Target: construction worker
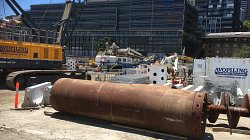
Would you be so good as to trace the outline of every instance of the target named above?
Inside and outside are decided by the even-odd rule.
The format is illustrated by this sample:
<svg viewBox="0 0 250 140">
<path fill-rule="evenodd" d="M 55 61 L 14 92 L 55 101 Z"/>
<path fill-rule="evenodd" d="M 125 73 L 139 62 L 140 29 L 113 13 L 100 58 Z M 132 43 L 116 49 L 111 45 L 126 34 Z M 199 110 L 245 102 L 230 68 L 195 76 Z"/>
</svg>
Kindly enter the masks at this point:
<svg viewBox="0 0 250 140">
<path fill-rule="evenodd" d="M 78 61 L 76 61 L 75 66 L 76 70 L 79 70 L 80 65 Z"/>
<path fill-rule="evenodd" d="M 98 64 L 97 68 L 97 72 L 100 72 L 101 70 L 100 66 Z"/>
<path fill-rule="evenodd" d="M 104 58 L 101 58 L 101 65 L 104 66 L 104 62 L 105 62 Z"/>
</svg>

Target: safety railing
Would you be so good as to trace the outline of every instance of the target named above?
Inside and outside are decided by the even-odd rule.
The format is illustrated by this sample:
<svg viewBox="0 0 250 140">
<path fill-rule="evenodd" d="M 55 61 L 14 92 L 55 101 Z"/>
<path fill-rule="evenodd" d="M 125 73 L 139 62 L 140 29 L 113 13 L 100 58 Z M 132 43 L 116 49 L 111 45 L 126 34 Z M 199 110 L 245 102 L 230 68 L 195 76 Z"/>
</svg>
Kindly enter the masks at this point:
<svg viewBox="0 0 250 140">
<path fill-rule="evenodd" d="M 111 78 L 117 76 L 121 75 L 121 72 L 120 71 L 108 72 L 94 72 L 90 71 L 92 72 L 87 72 L 87 77 L 89 77 L 89 80 L 94 81 L 101 81 L 105 82 L 103 81 L 107 82 L 111 81 Z"/>
<path fill-rule="evenodd" d="M 44 30 L 31 28 L 23 27 L 16 27 L 14 28 L 0 28 L 0 39 L 3 40 L 8 40 L 24 42 L 45 43 L 48 44 L 59 44 L 56 42 L 57 36 L 57 32 L 48 30 Z"/>
</svg>

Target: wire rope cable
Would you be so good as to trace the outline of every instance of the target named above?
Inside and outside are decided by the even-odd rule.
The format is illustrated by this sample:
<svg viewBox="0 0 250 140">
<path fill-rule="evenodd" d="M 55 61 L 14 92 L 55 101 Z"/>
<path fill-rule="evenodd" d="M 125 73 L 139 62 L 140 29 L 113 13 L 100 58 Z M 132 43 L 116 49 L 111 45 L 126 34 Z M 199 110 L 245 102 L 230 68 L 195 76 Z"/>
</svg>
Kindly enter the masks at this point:
<svg viewBox="0 0 250 140">
<path fill-rule="evenodd" d="M 51 4 L 53 0 L 50 0 L 50 1 L 41 19 L 38 25 L 39 28 L 41 24 L 41 23 L 43 20 Z"/>
<path fill-rule="evenodd" d="M 87 3 L 87 1 L 79 1 L 79 3 L 80 7 L 77 8 L 77 14 L 78 12 L 80 13 L 75 15 L 79 15 L 76 17 L 74 24 L 73 22 L 73 29 L 72 27 L 71 32 L 69 36 L 66 40 L 66 44 L 64 45 L 67 45 L 69 41 L 69 38 L 71 38 L 75 29 L 75 28 L 77 25 L 80 18 L 82 14 L 82 10 L 83 10 Z"/>
<path fill-rule="evenodd" d="M 4 12 L 3 10 L 4 14 L 4 18 L 6 18 L 6 11 L 5 7 L 4 0 L 2 0 L 3 8 Z"/>
</svg>

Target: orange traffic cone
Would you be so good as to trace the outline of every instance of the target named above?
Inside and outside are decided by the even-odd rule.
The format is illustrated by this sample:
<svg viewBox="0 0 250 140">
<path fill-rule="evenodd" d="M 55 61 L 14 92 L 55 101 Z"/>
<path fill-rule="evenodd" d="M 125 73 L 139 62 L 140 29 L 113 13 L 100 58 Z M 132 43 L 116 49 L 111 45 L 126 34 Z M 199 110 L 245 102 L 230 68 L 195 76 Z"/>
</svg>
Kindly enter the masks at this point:
<svg viewBox="0 0 250 140">
<path fill-rule="evenodd" d="M 18 104 L 19 90 L 19 82 L 16 82 L 16 88 L 15 101 L 14 105 L 15 109 L 18 108 Z"/>
</svg>

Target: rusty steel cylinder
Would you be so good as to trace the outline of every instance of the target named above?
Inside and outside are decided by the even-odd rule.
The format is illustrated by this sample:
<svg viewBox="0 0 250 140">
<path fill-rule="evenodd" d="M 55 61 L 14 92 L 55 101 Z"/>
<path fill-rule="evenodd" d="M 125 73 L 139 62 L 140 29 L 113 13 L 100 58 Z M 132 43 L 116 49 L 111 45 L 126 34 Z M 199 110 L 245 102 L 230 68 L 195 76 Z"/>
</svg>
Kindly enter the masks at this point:
<svg viewBox="0 0 250 140">
<path fill-rule="evenodd" d="M 100 119 L 127 125 L 165 133 L 194 138 L 201 138 L 205 131 L 206 119 L 206 106 L 203 104 L 206 96 L 202 93 L 196 92 L 192 93 L 188 91 L 173 89 L 163 86 L 141 85 L 120 84 L 116 83 L 99 82 L 62 78 L 55 82 L 52 89 L 50 101 L 53 108 L 59 111 L 93 118 Z"/>
</svg>

